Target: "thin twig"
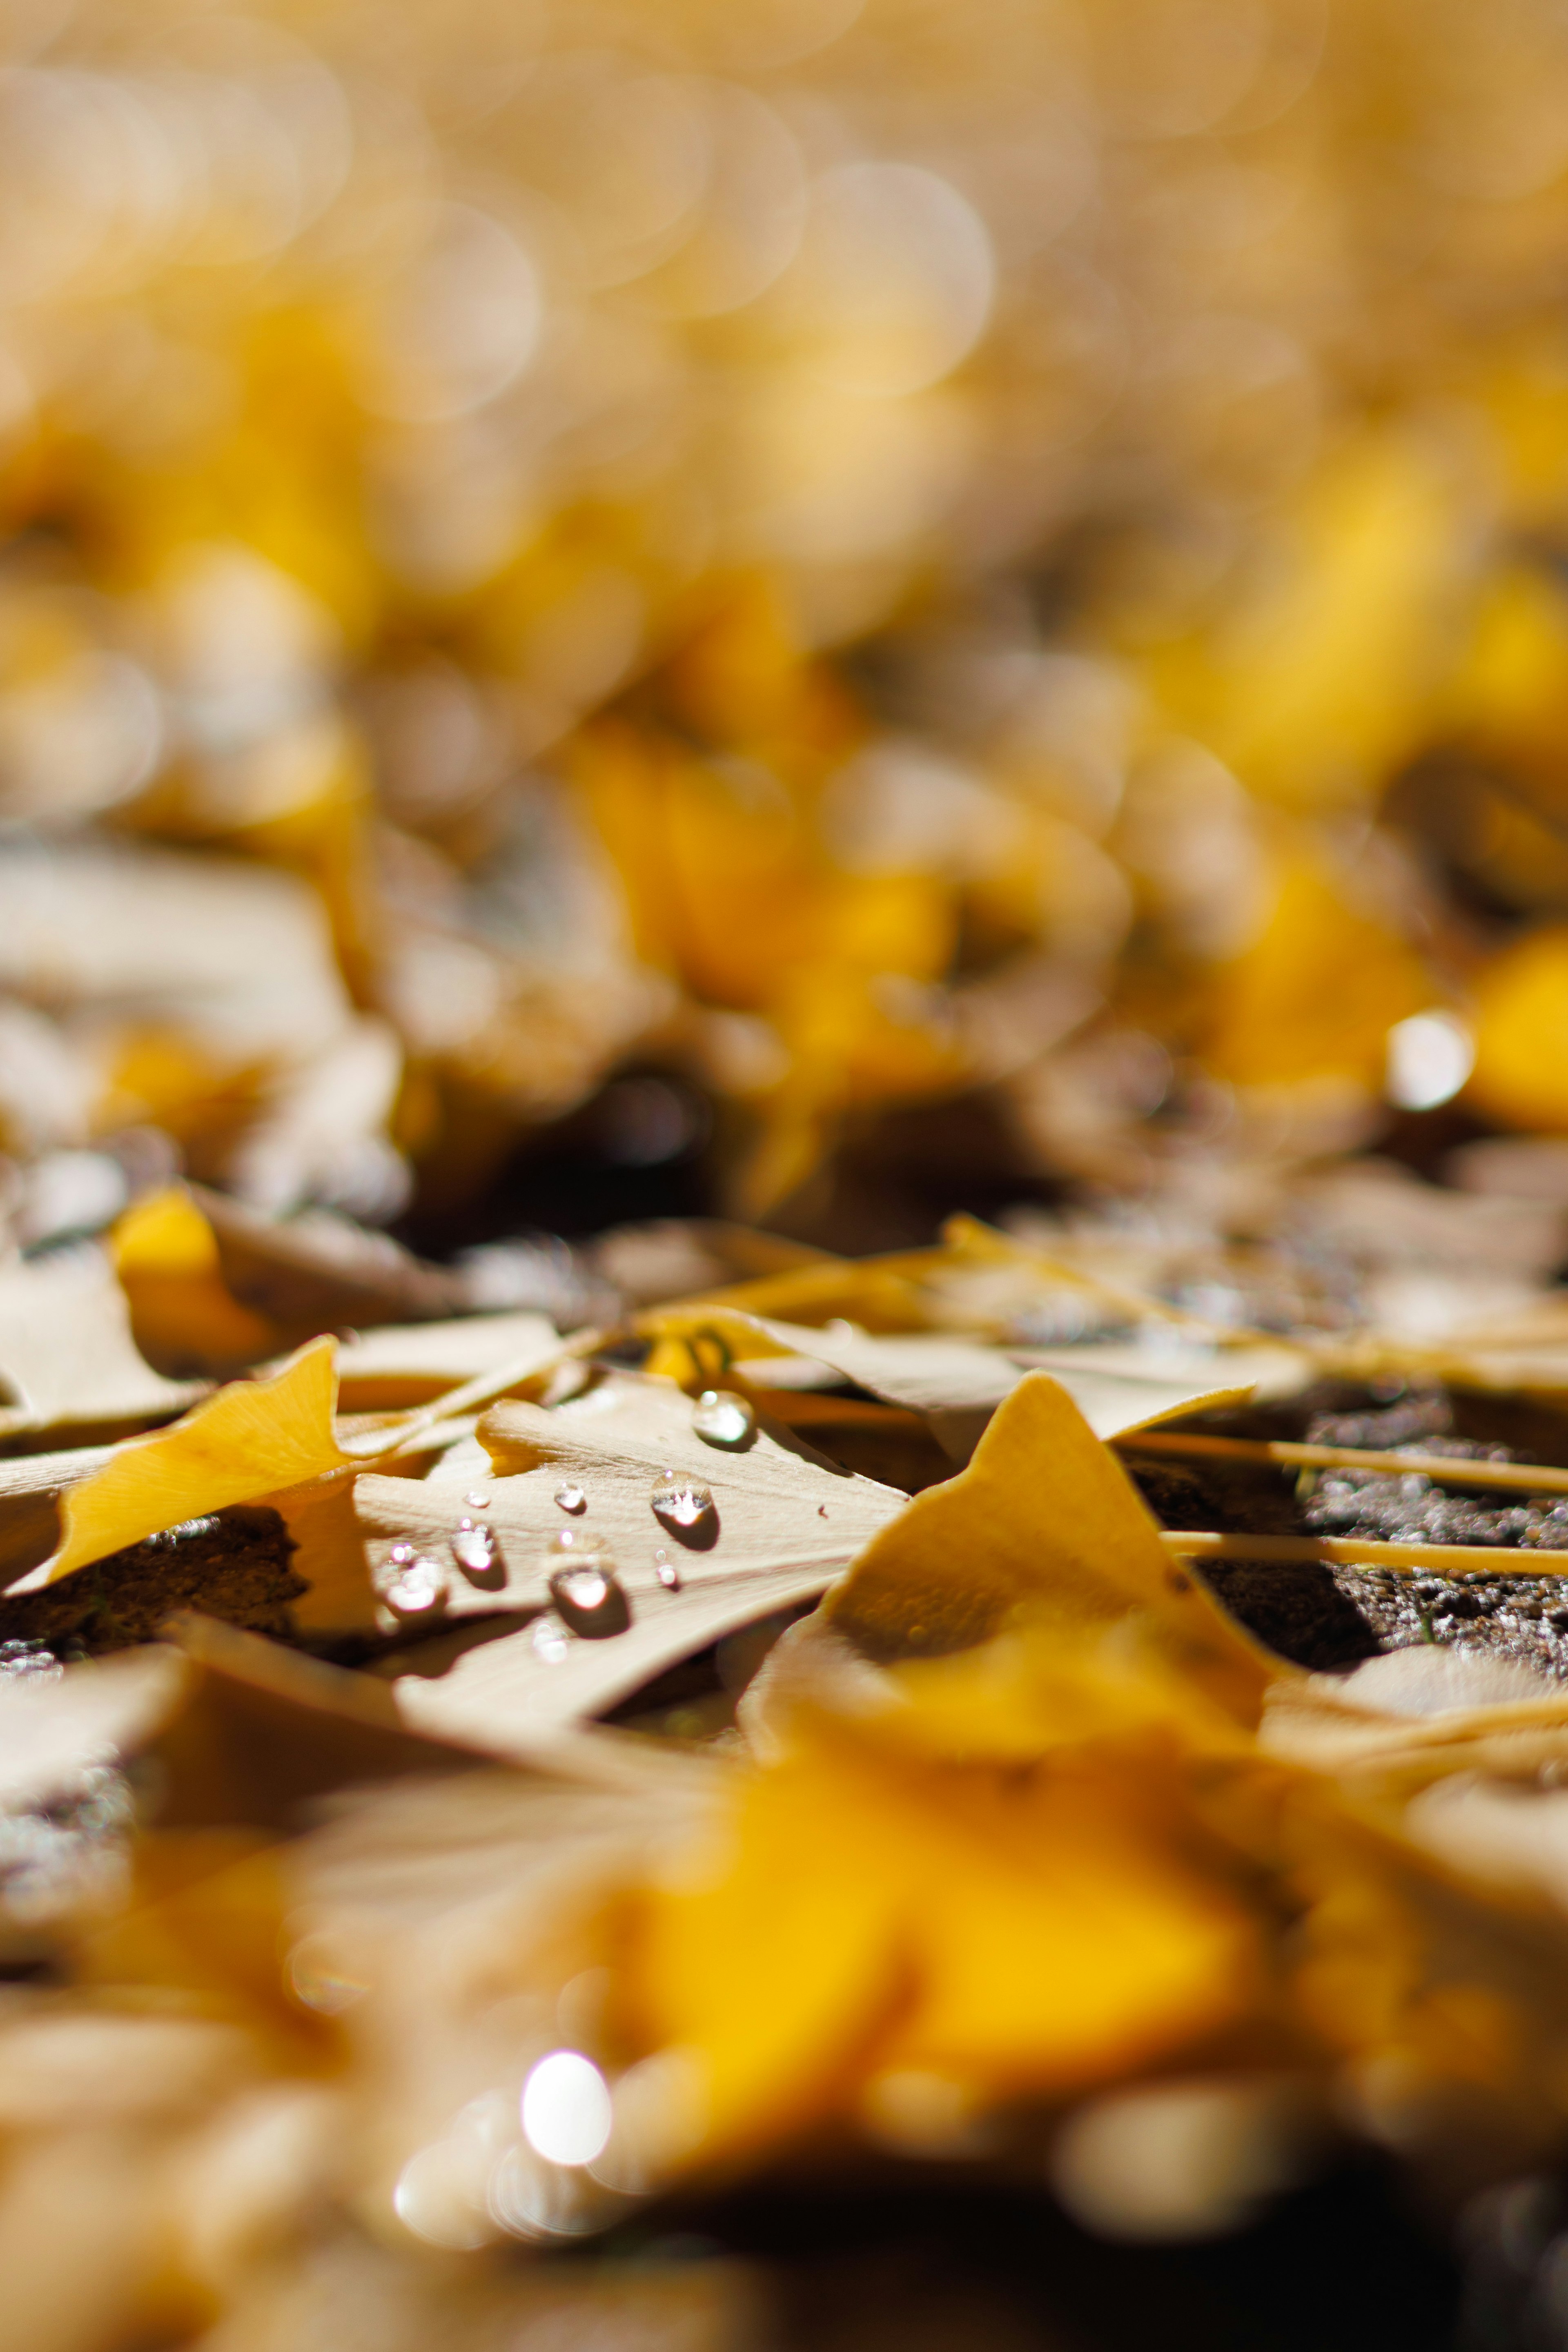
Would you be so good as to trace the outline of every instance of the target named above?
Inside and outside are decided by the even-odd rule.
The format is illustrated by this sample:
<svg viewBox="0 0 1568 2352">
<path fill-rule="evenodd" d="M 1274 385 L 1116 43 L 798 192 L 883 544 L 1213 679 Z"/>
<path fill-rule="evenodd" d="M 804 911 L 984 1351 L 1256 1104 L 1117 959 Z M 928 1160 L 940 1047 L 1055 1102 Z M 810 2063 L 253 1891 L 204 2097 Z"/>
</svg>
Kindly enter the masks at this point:
<svg viewBox="0 0 1568 2352">
<path fill-rule="evenodd" d="M 1318 1561 L 1440 1574 L 1450 1579 L 1466 1575 L 1568 1579 L 1568 1553 L 1506 1547 L 1400 1543 L 1352 1538 L 1275 1536 L 1161 1529 L 1161 1540 L 1173 1554 L 1274 1564 Z"/>
<path fill-rule="evenodd" d="M 1434 1482 L 1522 1490 L 1526 1492 L 1568 1494 L 1568 1468 L 1551 1465 L 1494 1462 L 1435 1454 L 1369 1450 L 1300 1442 L 1258 1440 L 1191 1434 L 1133 1432 L 1114 1441 L 1121 1450 L 1247 1462 L 1295 1468 L 1351 1468 L 1372 1472 L 1425 1475 Z"/>
</svg>

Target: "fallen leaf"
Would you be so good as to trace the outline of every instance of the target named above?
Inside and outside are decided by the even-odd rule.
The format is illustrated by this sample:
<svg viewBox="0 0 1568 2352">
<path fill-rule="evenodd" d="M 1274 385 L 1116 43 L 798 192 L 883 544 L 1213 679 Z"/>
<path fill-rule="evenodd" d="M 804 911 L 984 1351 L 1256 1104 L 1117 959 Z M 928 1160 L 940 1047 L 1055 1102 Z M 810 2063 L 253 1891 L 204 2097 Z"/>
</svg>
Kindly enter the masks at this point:
<svg viewBox="0 0 1568 2352">
<path fill-rule="evenodd" d="M 125 1652 L 109 1660 L 68 1667 L 53 1675 L 9 1677 L 0 1682 L 0 1812 L 46 1805 L 89 1768 L 140 1754 L 178 1709 L 189 1686 L 190 1675 L 175 1650 L 158 1647 Z"/>
<path fill-rule="evenodd" d="M 59 1537 L 59 1501 L 67 1490 L 110 1461 L 114 1448 L 106 1445 L 19 1456 L 0 1461 L 0 1591 L 45 1560 L 57 1547 Z"/>
<path fill-rule="evenodd" d="M 174 1426 L 117 1448 L 102 1466 L 65 1491 L 62 1504 L 63 1538 L 51 1557 L 14 1588 L 27 1591 L 181 1521 L 232 1504 L 251 1501 L 353 1466 L 353 1457 L 342 1451 L 332 1427 L 336 1384 L 334 1340 L 313 1339 L 271 1379 L 227 1383 Z"/>
<path fill-rule="evenodd" d="M 1026 1374 L 994 1417 L 968 1467 L 951 1481 L 915 1497 L 899 1519 L 871 1540 L 827 1602 L 827 1620 L 874 1658 L 942 1654 L 985 1641 L 1019 1610 L 1078 1635 L 1132 1620 L 1143 1623 L 1199 1685 L 1221 1696 L 1243 1719 L 1255 1720 L 1264 1690 L 1282 1669 L 1228 1619 L 1203 1587 L 1169 1561 L 1159 1528 L 1113 1454 L 1093 1433 L 1065 1390 L 1047 1373 Z"/>
<path fill-rule="evenodd" d="M 618 1372 L 554 1410 L 518 1402 L 495 1406 L 479 1425 L 492 1465 L 486 1505 L 468 1507 L 494 1531 L 499 1555 L 496 1576 L 473 1584 L 453 1570 L 446 1614 L 453 1621 L 549 1607 L 549 1573 L 563 1563 L 546 1548 L 565 1529 L 605 1543 L 633 1607 L 630 1629 L 606 1641 L 571 1640 L 559 1664 L 536 1649 L 531 1630 L 462 1649 L 432 1675 L 399 1680 L 399 1704 L 422 1727 L 448 1728 L 500 1752 L 521 1752 L 532 1726 L 600 1714 L 680 1658 L 783 1605 L 818 1594 L 875 1530 L 905 1507 L 906 1496 L 792 1449 L 763 1428 L 742 1454 L 710 1448 L 693 1434 L 689 1400 L 666 1381 Z M 353 1508 L 373 1569 L 384 1562 L 393 1541 L 413 1541 L 445 1565 L 462 1502 L 445 1481 L 439 1486 L 366 1475 L 355 1482 Z M 715 1509 L 682 1538 L 652 1514 L 652 1483 L 667 1468 L 710 1486 Z M 570 1484 L 586 1497 L 582 1514 L 564 1512 L 554 1497 Z M 654 1564 L 661 1549 L 681 1580 L 678 1591 L 662 1586 Z"/>
<path fill-rule="evenodd" d="M 8 1265 L 0 1273 L 0 1381 L 10 1393 L 0 1412 L 0 1436 L 65 1427 L 111 1427 L 172 1418 L 205 1392 L 205 1382 L 169 1381 L 148 1364 L 135 1345 L 125 1297 L 106 1255 L 96 1245 L 85 1244 Z"/>
<path fill-rule="evenodd" d="M 340 1328 L 443 1319 L 460 1313 L 468 1303 L 461 1275 L 421 1262 L 390 1237 L 321 1209 L 276 1219 L 205 1187 L 191 1186 L 189 1196 L 212 1228 L 224 1280 L 234 1297 L 293 1339 Z"/>
<path fill-rule="evenodd" d="M 171 1186 L 135 1202 L 112 1227 L 108 1244 L 139 1347 L 153 1362 L 210 1373 L 230 1372 L 275 1351 L 280 1339 L 276 1323 L 234 1298 L 223 1278 L 220 1255 L 214 1230 L 185 1186 Z"/>
<path fill-rule="evenodd" d="M 346 1412 L 404 1408 L 426 1402 L 470 1380 L 506 1366 L 519 1380 L 553 1361 L 561 1354 L 563 1342 L 546 1317 L 528 1310 L 476 1315 L 442 1321 L 384 1326 L 341 1344 L 338 1358 L 340 1410 Z"/>
</svg>

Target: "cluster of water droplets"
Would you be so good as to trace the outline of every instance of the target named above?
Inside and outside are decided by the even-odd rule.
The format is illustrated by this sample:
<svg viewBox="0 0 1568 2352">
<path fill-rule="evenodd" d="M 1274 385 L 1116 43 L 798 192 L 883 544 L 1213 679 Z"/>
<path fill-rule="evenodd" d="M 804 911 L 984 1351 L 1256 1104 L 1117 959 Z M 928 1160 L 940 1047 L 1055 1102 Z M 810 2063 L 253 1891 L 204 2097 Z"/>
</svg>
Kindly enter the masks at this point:
<svg viewBox="0 0 1568 2352">
<path fill-rule="evenodd" d="M 534 1622 L 533 1644 L 541 1658 L 556 1664 L 569 1654 L 573 1639 L 603 1640 L 625 1632 L 632 1621 L 632 1604 L 607 1545 L 586 1528 L 563 1528 L 546 1544 L 541 1562 L 553 1604 Z M 439 1617 L 451 1596 L 452 1574 L 443 1560 L 409 1539 L 400 1539 L 390 1546 L 374 1579 L 384 1624 L 388 1630 Z M 717 1529 L 717 1508 L 711 1487 L 700 1478 L 668 1466 L 651 1483 L 649 1507 L 661 1526 L 684 1543 L 710 1541 Z M 471 1583 L 492 1583 L 505 1566 L 494 1528 L 479 1514 L 489 1508 L 490 1495 L 477 1488 L 464 1494 L 464 1508 L 447 1539 L 452 1562 Z M 750 1402 L 731 1391 L 707 1390 L 691 1406 L 691 1431 L 703 1443 L 723 1451 L 742 1450 L 754 1437 L 757 1419 Z M 588 1494 L 577 1478 L 567 1478 L 553 1492 L 556 1507 L 574 1520 L 588 1511 Z M 681 1570 L 666 1547 L 658 1546 L 652 1558 L 658 1585 L 669 1591 L 682 1589 Z"/>
<path fill-rule="evenodd" d="M 446 1606 L 450 1588 L 450 1576 L 443 1563 L 407 1539 L 392 1543 L 375 1580 L 375 1588 L 384 1611 L 396 1623 L 416 1622 L 439 1615 Z"/>
</svg>

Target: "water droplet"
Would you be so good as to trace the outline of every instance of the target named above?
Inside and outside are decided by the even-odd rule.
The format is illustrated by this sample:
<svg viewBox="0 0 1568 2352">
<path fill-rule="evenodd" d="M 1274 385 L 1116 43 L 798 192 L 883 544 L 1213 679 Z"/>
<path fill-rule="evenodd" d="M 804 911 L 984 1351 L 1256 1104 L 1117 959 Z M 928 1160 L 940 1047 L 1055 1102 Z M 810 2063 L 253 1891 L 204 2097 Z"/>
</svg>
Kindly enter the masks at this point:
<svg viewBox="0 0 1568 2352">
<path fill-rule="evenodd" d="M 655 1571 L 660 1585 L 668 1590 L 677 1591 L 681 1589 L 682 1580 L 679 1569 L 669 1558 L 666 1550 L 661 1547 L 656 1549 L 654 1556 Z"/>
<path fill-rule="evenodd" d="M 406 1622 L 438 1614 L 446 1604 L 449 1589 L 448 1573 L 439 1561 L 426 1555 L 418 1554 L 411 1545 L 399 1543 L 390 1549 L 385 1565 L 374 1581 L 379 1599 L 398 1621 Z"/>
<path fill-rule="evenodd" d="M 715 1506 L 711 1490 L 705 1483 L 666 1469 L 653 1484 L 650 1495 L 651 1509 L 662 1524 L 673 1530 L 690 1531 L 713 1515 Z"/>
<path fill-rule="evenodd" d="M 695 1434 L 705 1443 L 723 1449 L 737 1450 L 748 1444 L 755 1432 L 755 1412 L 746 1399 L 731 1391 L 704 1391 L 692 1409 L 691 1424 Z"/>
<path fill-rule="evenodd" d="M 463 1498 L 465 1505 L 471 1509 L 485 1509 L 489 1507 L 491 1497 L 486 1491 L 475 1489 L 467 1492 Z"/>
<path fill-rule="evenodd" d="M 828 1516 L 826 1505 L 818 1505 L 818 1515 L 825 1517 Z"/>
<path fill-rule="evenodd" d="M 574 1482 L 568 1482 L 556 1490 L 553 1500 L 563 1511 L 574 1515 L 582 1513 L 586 1508 L 587 1497 L 584 1489 Z"/>
<path fill-rule="evenodd" d="M 535 1620 L 532 1631 L 532 1643 L 535 1653 L 544 1664 L 553 1664 L 561 1663 L 567 1656 L 570 1647 L 570 1636 L 561 1620 L 553 1612 L 547 1612 Z"/>
<path fill-rule="evenodd" d="M 458 1567 L 468 1577 L 478 1580 L 493 1575 L 500 1559 L 499 1549 L 493 1530 L 486 1522 L 475 1520 L 466 1515 L 459 1520 L 449 1539 L 450 1549 Z"/>
<path fill-rule="evenodd" d="M 631 1622 L 630 1605 L 610 1554 L 601 1543 L 574 1539 L 566 1530 L 550 1547 L 549 1587 L 563 1622 L 573 1633 L 585 1639 L 605 1639 L 625 1631 Z"/>
</svg>

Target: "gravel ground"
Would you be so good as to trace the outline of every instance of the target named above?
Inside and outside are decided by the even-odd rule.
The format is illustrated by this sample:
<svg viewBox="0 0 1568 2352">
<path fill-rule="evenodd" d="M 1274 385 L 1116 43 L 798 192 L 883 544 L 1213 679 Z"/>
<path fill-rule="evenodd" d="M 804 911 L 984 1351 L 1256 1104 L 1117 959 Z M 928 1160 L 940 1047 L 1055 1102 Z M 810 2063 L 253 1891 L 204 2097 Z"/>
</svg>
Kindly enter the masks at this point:
<svg viewBox="0 0 1568 2352">
<path fill-rule="evenodd" d="M 1568 1558 L 1559 1572 L 1512 1573 L 1500 1569 L 1453 1576 L 1318 1563 L 1205 1562 L 1199 1571 L 1227 1607 L 1279 1654 L 1320 1671 L 1348 1667 L 1379 1652 L 1426 1642 L 1522 1661 L 1568 1680 Z M 1506 1553 L 1568 1551 L 1568 1497 L 1528 1496 L 1516 1490 L 1441 1486 L 1422 1474 L 1375 1473 L 1341 1468 L 1295 1475 L 1253 1465 L 1142 1464 L 1134 1457 L 1128 1465 L 1163 1525 L 1228 1532 L 1317 1535 L 1443 1545 L 1488 1546 Z M 1326 1444 L 1500 1463 L 1532 1457 L 1522 1449 L 1496 1439 L 1455 1435 L 1456 1401 L 1438 1390 L 1302 1414 L 1294 1426 L 1258 1432 Z"/>
</svg>

